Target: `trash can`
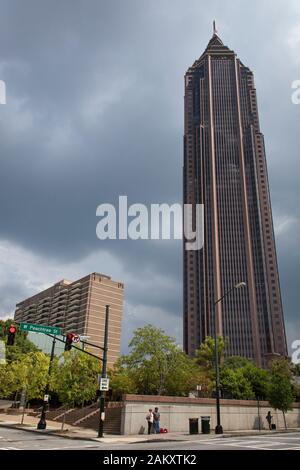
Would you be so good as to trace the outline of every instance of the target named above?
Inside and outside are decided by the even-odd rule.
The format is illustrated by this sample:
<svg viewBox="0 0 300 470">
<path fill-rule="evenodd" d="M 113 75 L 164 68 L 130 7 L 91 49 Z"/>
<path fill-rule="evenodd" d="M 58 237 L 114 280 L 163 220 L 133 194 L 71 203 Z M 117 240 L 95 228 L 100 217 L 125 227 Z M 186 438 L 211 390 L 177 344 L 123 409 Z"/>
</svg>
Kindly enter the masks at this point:
<svg viewBox="0 0 300 470">
<path fill-rule="evenodd" d="M 189 434 L 197 434 L 199 433 L 199 429 L 198 418 L 190 418 L 189 421 Z"/>
<path fill-rule="evenodd" d="M 201 432 L 204 434 L 210 434 L 210 416 L 201 416 Z"/>
</svg>

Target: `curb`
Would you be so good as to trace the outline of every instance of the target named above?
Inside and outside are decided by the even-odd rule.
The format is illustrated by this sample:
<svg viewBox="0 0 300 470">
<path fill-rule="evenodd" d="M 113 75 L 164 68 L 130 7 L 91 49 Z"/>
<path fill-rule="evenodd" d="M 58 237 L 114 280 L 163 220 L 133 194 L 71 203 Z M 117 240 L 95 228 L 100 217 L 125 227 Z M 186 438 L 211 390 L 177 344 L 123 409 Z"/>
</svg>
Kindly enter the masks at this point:
<svg viewBox="0 0 300 470">
<path fill-rule="evenodd" d="M 67 439 L 80 440 L 105 443 L 112 444 L 112 442 L 107 442 L 107 438 L 108 440 L 115 439 L 115 444 L 122 444 L 120 443 L 129 444 L 141 443 L 143 442 L 147 443 L 149 439 L 142 439 L 142 435 L 132 439 L 135 439 L 130 441 L 130 436 L 124 436 L 120 435 L 120 439 L 117 437 L 108 436 L 103 438 L 93 437 L 87 436 L 87 437 L 75 435 L 67 435 L 68 430 L 64 431 L 58 430 L 38 430 L 38 429 L 22 427 L 21 425 L 8 424 L 0 422 L 0 427 L 25 431 L 28 432 L 40 434 L 49 435 L 56 437 L 59 437 Z M 189 439 L 180 439 L 180 436 L 176 436 L 173 438 L 169 438 L 173 440 L 171 441 L 189 442 Z M 211 439 L 221 438 L 225 436 L 210 434 L 212 435 L 206 435 L 206 437 L 210 436 Z M 203 435 L 200 433 L 197 435 L 193 435 L 193 439 Z M 129 438 L 129 441 L 125 442 L 126 437 Z"/>
<path fill-rule="evenodd" d="M 27 432 L 35 433 L 39 434 L 50 435 L 55 437 L 59 437 L 69 439 L 84 440 L 93 441 L 97 439 L 98 442 L 104 442 L 102 441 L 98 441 L 98 438 L 94 438 L 87 436 L 88 437 L 76 436 L 72 436 L 64 434 L 64 431 L 54 430 L 41 430 L 30 428 L 23 427 L 20 425 L 7 424 L 3 423 L 0 422 L 0 427 L 4 428 L 20 430 Z"/>
</svg>

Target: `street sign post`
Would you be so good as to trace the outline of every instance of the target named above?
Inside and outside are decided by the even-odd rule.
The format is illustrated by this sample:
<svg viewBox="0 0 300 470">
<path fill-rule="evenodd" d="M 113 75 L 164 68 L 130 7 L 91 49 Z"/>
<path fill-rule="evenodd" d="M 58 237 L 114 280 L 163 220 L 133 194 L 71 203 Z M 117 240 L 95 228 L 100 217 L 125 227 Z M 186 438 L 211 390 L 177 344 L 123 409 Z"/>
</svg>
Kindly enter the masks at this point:
<svg viewBox="0 0 300 470">
<path fill-rule="evenodd" d="M 62 328 L 43 325 L 26 323 L 21 323 L 20 325 L 20 329 L 24 331 L 49 334 L 57 335 L 61 335 L 62 333 L 61 329 Z"/>
</svg>

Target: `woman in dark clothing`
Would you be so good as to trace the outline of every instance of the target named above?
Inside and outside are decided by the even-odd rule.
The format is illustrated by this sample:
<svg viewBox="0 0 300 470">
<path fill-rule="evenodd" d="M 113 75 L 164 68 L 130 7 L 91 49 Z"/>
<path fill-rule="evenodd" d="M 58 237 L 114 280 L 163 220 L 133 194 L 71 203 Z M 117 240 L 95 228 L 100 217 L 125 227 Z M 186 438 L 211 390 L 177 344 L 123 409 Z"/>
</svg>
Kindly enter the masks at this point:
<svg viewBox="0 0 300 470">
<path fill-rule="evenodd" d="M 271 416 L 271 412 L 269 410 L 266 417 L 266 421 L 267 420 L 269 426 L 269 430 L 272 430 L 272 420 L 273 416 Z"/>
</svg>

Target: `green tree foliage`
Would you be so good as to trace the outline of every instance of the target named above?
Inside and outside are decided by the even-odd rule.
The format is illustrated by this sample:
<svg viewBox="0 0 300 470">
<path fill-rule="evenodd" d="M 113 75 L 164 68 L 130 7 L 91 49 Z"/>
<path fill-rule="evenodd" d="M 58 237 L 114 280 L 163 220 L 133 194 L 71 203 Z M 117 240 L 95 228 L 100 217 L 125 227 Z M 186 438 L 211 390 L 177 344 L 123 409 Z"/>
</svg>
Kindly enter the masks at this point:
<svg viewBox="0 0 300 470">
<path fill-rule="evenodd" d="M 232 356 L 225 359 L 224 366 L 235 371 L 239 370 L 250 385 L 253 392 L 253 396 L 257 399 L 263 400 L 267 398 L 270 379 L 270 373 L 266 370 L 262 369 L 258 367 L 249 359 L 237 356 Z"/>
<path fill-rule="evenodd" d="M 98 387 L 98 375 L 100 372 L 100 361 L 79 351 L 72 350 L 64 353 L 61 357 L 54 360 L 51 372 L 51 390 L 57 394 L 61 402 L 66 404 L 72 402 L 75 404 L 81 404 L 85 401 L 90 401 L 95 400 Z"/>
<path fill-rule="evenodd" d="M 0 398 L 10 398 L 14 392 L 19 389 L 16 386 L 16 381 L 11 371 L 7 366 L 6 364 L 1 364 L 0 367 Z M 19 380 L 18 378 L 18 382 L 19 384 Z"/>
<path fill-rule="evenodd" d="M 227 367 L 222 367 L 220 374 L 220 386 L 224 396 L 228 395 L 228 398 L 241 399 L 252 399 L 255 397 L 253 389 L 249 380 L 244 376 L 242 368 L 231 369 Z"/>
<path fill-rule="evenodd" d="M 27 398 L 29 400 L 42 398 L 47 378 L 49 363 L 49 358 L 42 352 L 36 351 L 38 352 L 32 352 L 22 355 L 19 359 L 0 367 L 0 396 L 4 398 L 10 397 L 14 393 L 19 392 L 25 389 Z"/>
<path fill-rule="evenodd" d="M 251 399 L 258 398 L 262 400 L 267 398 L 269 383 L 270 376 L 269 372 L 258 367 L 249 359 L 237 356 L 224 357 L 227 341 L 220 337 L 218 339 L 218 356 L 220 364 L 220 386 L 224 396 L 239 399 Z M 215 380 L 215 344 L 214 339 L 210 337 L 206 337 L 205 341 L 201 345 L 196 354 L 196 360 L 200 368 L 212 382 Z M 204 396 L 210 396 L 208 394 Z"/>
<path fill-rule="evenodd" d="M 293 367 L 293 372 L 296 377 L 300 377 L 300 363 L 298 364 L 294 364 Z"/>
<path fill-rule="evenodd" d="M 162 330 L 150 325 L 136 329 L 129 345 L 131 352 L 126 356 L 122 356 L 115 366 L 114 370 L 110 372 L 113 385 L 119 379 L 119 392 L 127 392 L 144 394 L 185 395 L 190 391 L 195 389 L 200 379 L 200 372 L 194 360 L 189 357 L 179 349 L 174 339 L 168 336 Z M 120 379 L 126 376 L 123 387 Z"/>
<path fill-rule="evenodd" d="M 284 418 L 285 428 L 287 427 L 286 424 L 285 414 L 288 410 L 292 409 L 293 398 L 293 387 L 291 381 L 292 375 L 290 362 L 287 359 L 281 358 L 272 362 L 271 369 L 271 374 L 269 391 L 268 395 L 268 399 L 271 406 L 275 409 L 281 410 Z"/>
<path fill-rule="evenodd" d="M 200 367 L 209 371 L 213 371 L 215 366 L 215 340 L 208 336 L 200 346 L 196 353 L 196 362 Z M 220 363 L 222 363 L 224 355 L 225 345 L 226 347 L 226 342 L 220 335 L 217 342 L 218 348 L 218 358 Z"/>
<path fill-rule="evenodd" d="M 252 365 L 252 361 L 249 360 L 249 359 L 239 356 L 230 356 L 225 358 L 224 363 L 225 366 L 231 369 L 238 369 L 247 366 L 250 362 Z"/>
<path fill-rule="evenodd" d="M 138 393 L 138 389 L 134 381 L 134 378 L 130 376 L 129 371 L 117 362 L 117 363 L 113 369 L 109 370 L 108 374 L 110 378 L 110 387 L 112 390 L 114 399 L 121 399 L 123 394 Z"/>
<path fill-rule="evenodd" d="M 269 392 L 270 378 L 270 373 L 266 370 L 257 367 L 254 363 L 250 362 L 249 364 L 242 368 L 242 373 L 245 378 L 251 385 L 255 399 L 266 400 Z"/>
</svg>

